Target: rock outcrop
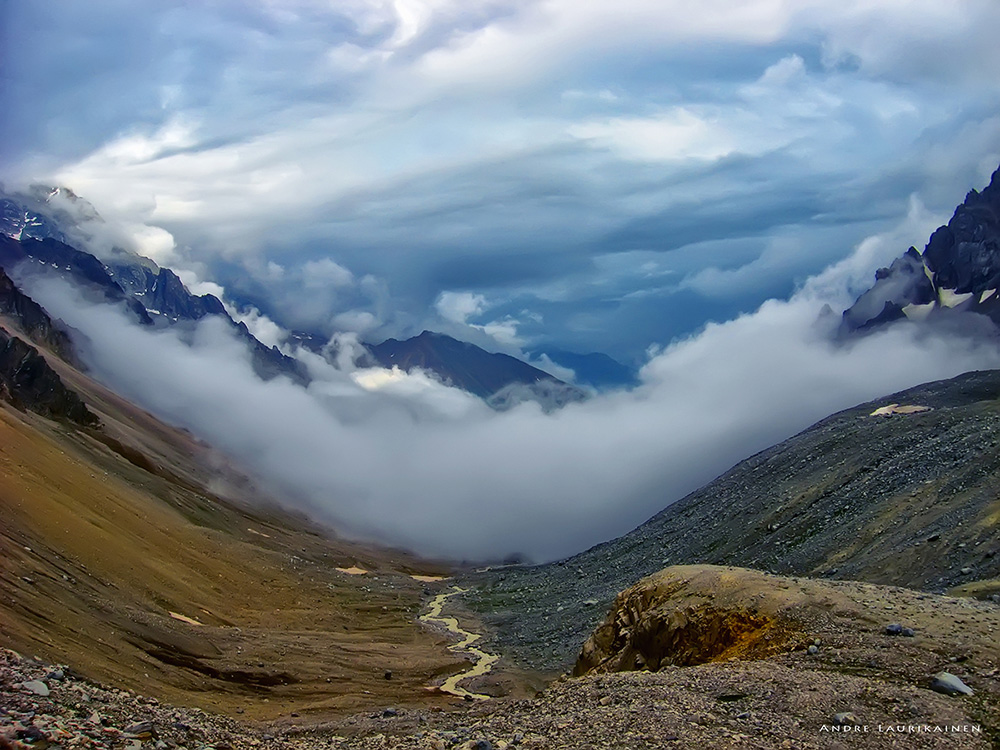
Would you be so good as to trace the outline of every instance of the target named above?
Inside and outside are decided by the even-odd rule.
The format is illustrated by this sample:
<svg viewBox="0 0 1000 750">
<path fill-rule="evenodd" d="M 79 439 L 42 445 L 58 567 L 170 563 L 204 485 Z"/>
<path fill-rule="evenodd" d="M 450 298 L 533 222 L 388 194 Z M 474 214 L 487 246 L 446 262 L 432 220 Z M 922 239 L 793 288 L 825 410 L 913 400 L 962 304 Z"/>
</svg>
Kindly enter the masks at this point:
<svg viewBox="0 0 1000 750">
<path fill-rule="evenodd" d="M 76 358 L 71 339 L 65 327 L 61 322 L 53 321 L 41 306 L 19 290 L 0 266 L 0 315 L 7 317 L 35 343 L 49 348 L 63 359 L 76 363 Z"/>
<path fill-rule="evenodd" d="M 666 666 L 688 666 L 737 658 L 760 658 L 785 649 L 794 627 L 780 612 L 790 604 L 788 596 L 779 596 L 767 583 L 768 576 L 754 571 L 704 566 L 680 566 L 666 569 L 645 579 L 618 595 L 607 618 L 586 642 L 574 668 L 575 676 L 595 671 L 606 672 L 648 669 L 654 671 Z"/>
<path fill-rule="evenodd" d="M 25 408 L 50 418 L 69 421 L 85 427 L 95 426 L 100 422 L 75 392 L 65 386 L 61 379 L 34 347 L 0 328 L 0 397 L 19 408 Z"/>
<path fill-rule="evenodd" d="M 970 191 L 949 222 L 933 232 L 922 254 L 912 247 L 888 267 L 877 270 L 875 285 L 862 295 L 843 315 L 842 334 L 867 330 L 904 318 L 919 320 L 948 315 L 953 311 L 977 313 L 986 317 L 1000 328 L 1000 302 L 997 291 L 1000 286 L 1000 168 L 993 175 L 990 184 L 981 191 Z"/>
</svg>

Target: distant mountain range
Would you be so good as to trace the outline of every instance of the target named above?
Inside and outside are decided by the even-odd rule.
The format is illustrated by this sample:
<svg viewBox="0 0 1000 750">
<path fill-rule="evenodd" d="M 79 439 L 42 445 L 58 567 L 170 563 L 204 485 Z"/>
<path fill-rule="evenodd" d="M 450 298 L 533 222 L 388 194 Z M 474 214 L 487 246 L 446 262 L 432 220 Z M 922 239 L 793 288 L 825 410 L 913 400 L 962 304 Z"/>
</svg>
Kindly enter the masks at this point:
<svg viewBox="0 0 1000 750">
<path fill-rule="evenodd" d="M 489 352 L 475 345 L 445 335 L 424 330 L 420 335 L 402 341 L 391 338 L 379 344 L 368 346 L 368 350 L 376 363 L 386 368 L 398 367 L 407 372 L 417 368 L 437 374 L 444 382 L 481 397 L 500 409 L 508 407 L 521 400 L 517 394 L 526 393 L 554 406 L 584 399 L 583 392 L 539 369 L 506 354 Z"/>
<path fill-rule="evenodd" d="M 922 253 L 911 247 L 888 267 L 877 270 L 875 285 L 859 297 L 855 304 L 843 313 L 842 333 L 870 330 L 898 320 L 929 321 L 947 319 L 957 313 L 975 313 L 1000 328 L 1000 168 L 993 174 L 989 185 L 981 191 L 971 190 L 946 226 L 939 227 L 931 236 Z"/>
<path fill-rule="evenodd" d="M 250 333 L 245 324 L 233 320 L 219 299 L 211 295 L 192 295 L 174 272 L 136 254 L 117 249 L 106 262 L 69 244 L 78 215 L 91 222 L 101 222 L 100 217 L 90 204 L 64 189 L 50 189 L 36 187 L 26 193 L 0 198 L 0 266 L 12 274 L 22 264 L 33 270 L 57 275 L 69 279 L 93 301 L 124 304 L 136 322 L 144 326 L 158 327 L 199 320 L 209 315 L 223 316 L 251 350 L 251 359 L 255 372 L 264 379 L 284 375 L 303 385 L 309 381 L 305 367 L 299 361 L 263 344 Z M 77 215 L 52 205 L 50 215 L 38 209 L 47 207 L 46 198 L 65 192 Z"/>
<path fill-rule="evenodd" d="M 254 369 L 265 380 L 282 374 L 304 385 L 310 381 L 304 364 L 274 347 L 267 347 L 251 334 L 244 323 L 235 321 L 217 296 L 191 294 L 173 271 L 137 254 L 118 249 L 102 260 L 72 244 L 80 244 L 78 221 L 103 222 L 92 205 L 64 188 L 34 187 L 26 192 L 0 197 L 0 267 L 12 272 L 23 263 L 35 270 L 71 279 L 92 301 L 124 304 L 137 324 L 153 327 L 171 326 L 213 315 L 225 318 L 251 350 Z M 389 339 L 381 343 L 365 345 L 369 355 L 366 364 L 410 371 L 417 368 L 433 373 L 444 383 L 479 396 L 496 409 L 505 409 L 525 400 L 536 400 L 551 409 L 585 398 L 585 392 L 532 365 L 505 354 L 493 353 L 443 334 L 428 331 L 406 340 Z M 554 349 L 545 351 L 553 363 L 575 370 L 580 384 L 600 388 L 631 384 L 635 374 L 603 354 L 578 354 Z M 295 331 L 288 342 L 321 353 L 329 337 Z M 57 197 L 61 205 L 50 202 Z"/>
<path fill-rule="evenodd" d="M 529 354 L 534 361 L 546 357 L 556 365 L 572 370 L 575 376 L 574 384 L 591 387 L 599 391 L 603 390 L 633 386 L 638 384 L 637 372 L 605 354 L 596 352 L 582 354 L 552 347 L 542 347 L 531 350 Z"/>
</svg>

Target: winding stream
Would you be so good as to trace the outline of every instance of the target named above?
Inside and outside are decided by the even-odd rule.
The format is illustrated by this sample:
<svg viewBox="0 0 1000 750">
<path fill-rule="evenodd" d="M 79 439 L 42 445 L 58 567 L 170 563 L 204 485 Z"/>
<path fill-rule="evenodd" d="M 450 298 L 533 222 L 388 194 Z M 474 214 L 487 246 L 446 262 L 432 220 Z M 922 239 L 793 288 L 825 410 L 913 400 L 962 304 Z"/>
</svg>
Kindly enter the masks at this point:
<svg viewBox="0 0 1000 750">
<path fill-rule="evenodd" d="M 460 697 L 482 700 L 489 700 L 491 696 L 471 692 L 457 685 L 461 681 L 488 673 L 499 659 L 498 655 L 490 654 L 472 645 L 483 637 L 479 634 L 471 633 L 463 629 L 456 618 L 442 615 L 442 610 L 447 599 L 465 592 L 466 589 L 454 587 L 449 591 L 439 594 L 431 601 L 428 612 L 420 616 L 420 621 L 443 626 L 450 632 L 462 638 L 459 642 L 448 647 L 452 652 L 468 654 L 474 658 L 475 664 L 468 670 L 449 677 L 440 687 L 441 691 Z"/>
</svg>

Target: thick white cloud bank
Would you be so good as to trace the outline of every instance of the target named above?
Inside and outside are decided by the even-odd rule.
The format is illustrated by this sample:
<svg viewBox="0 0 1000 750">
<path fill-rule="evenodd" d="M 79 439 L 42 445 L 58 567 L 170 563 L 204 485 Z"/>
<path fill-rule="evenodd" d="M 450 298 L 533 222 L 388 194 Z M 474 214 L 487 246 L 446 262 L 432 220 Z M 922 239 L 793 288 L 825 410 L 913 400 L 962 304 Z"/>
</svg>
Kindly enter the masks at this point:
<svg viewBox="0 0 1000 750">
<path fill-rule="evenodd" d="M 524 554 L 537 561 L 562 557 L 625 532 L 742 459 L 843 408 L 923 382 L 1000 365 L 997 343 L 936 335 L 917 326 L 901 325 L 838 347 L 827 335 L 839 316 L 822 315 L 824 303 L 840 309 L 852 298 L 849 288 L 899 248 L 897 235 L 866 240 L 851 257 L 812 279 L 789 301 L 769 301 L 754 312 L 671 345 L 648 361 L 638 389 L 598 397 L 547 415 L 529 404 L 496 414 L 472 397 L 419 376 L 411 378 L 397 372 L 336 370 L 316 358 L 309 362 L 316 380 L 307 390 L 281 379 L 265 383 L 253 376 L 244 352 L 218 321 L 205 321 L 187 344 L 172 332 L 153 332 L 128 324 L 115 308 L 82 305 L 62 282 L 30 280 L 28 291 L 50 310 L 89 337 L 89 356 L 96 376 L 168 420 L 186 427 L 246 465 L 299 507 L 351 534 L 402 545 L 426 554 L 481 560 Z"/>
</svg>

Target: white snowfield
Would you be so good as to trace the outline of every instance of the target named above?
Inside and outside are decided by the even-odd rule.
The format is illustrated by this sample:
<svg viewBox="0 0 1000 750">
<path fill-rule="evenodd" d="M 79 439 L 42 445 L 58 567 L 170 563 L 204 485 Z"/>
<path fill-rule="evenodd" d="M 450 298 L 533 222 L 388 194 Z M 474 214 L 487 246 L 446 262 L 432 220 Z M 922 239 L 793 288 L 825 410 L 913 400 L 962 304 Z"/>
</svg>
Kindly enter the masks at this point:
<svg viewBox="0 0 1000 750">
<path fill-rule="evenodd" d="M 902 311 L 909 320 L 919 321 L 925 320 L 936 306 L 936 302 L 931 302 L 924 304 L 909 304 L 903 307 Z"/>
<path fill-rule="evenodd" d="M 972 292 L 962 293 L 957 293 L 955 289 L 951 289 L 941 288 L 938 293 L 940 303 L 943 307 L 952 308 L 956 307 L 972 297 Z"/>
</svg>

